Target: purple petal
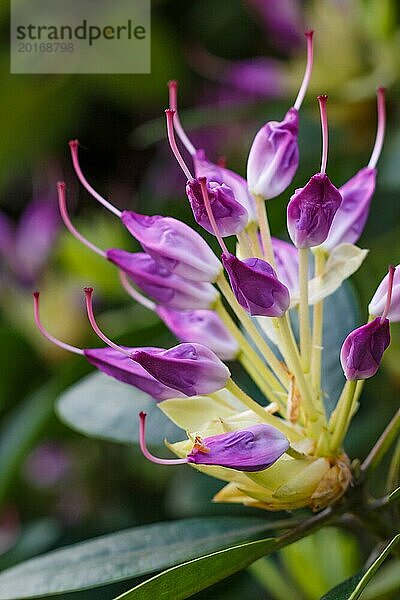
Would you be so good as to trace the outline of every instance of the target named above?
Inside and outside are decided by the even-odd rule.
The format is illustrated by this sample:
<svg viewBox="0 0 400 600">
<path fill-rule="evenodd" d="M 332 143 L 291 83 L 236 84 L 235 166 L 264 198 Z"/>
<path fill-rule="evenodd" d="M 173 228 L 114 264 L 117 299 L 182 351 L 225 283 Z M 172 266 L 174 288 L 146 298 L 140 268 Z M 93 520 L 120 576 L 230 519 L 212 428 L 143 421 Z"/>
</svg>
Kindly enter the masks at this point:
<svg viewBox="0 0 400 600">
<path fill-rule="evenodd" d="M 84 353 L 89 363 L 101 371 L 117 380 L 140 389 L 154 398 L 159 401 L 183 396 L 184 394 L 161 383 L 153 377 L 142 367 L 127 356 L 109 347 L 94 349 L 85 349 Z M 154 348 L 146 348 L 146 350 L 155 353 L 164 351 L 162 349 Z M 127 350 L 135 350 L 137 349 L 122 347 Z"/>
<path fill-rule="evenodd" d="M 131 253 L 117 249 L 109 249 L 107 253 L 107 258 L 125 272 L 137 285 L 143 292 L 147 294 L 158 303 L 177 310 L 207 309 L 213 306 L 218 296 L 216 290 L 210 283 L 190 281 L 176 274 L 171 273 L 168 269 L 162 266 L 146 253 Z"/>
<path fill-rule="evenodd" d="M 289 306 L 290 302 L 290 297 L 288 289 L 277 278 L 275 272 L 269 263 L 259 258 L 249 258 L 242 261 L 230 253 L 229 255 L 222 254 L 222 261 L 228 274 L 233 291 L 240 305 L 248 311 L 250 315 L 255 316 L 281 317 L 285 313 Z"/>
<path fill-rule="evenodd" d="M 245 429 L 213 436 L 203 439 L 199 450 L 196 446 L 187 457 L 189 463 L 205 465 L 216 465 L 247 472 L 260 471 L 267 468 L 276 462 L 289 447 L 289 443 L 286 437 L 278 430 L 266 423 L 249 427 Z"/>
<path fill-rule="evenodd" d="M 144 250 L 163 267 L 176 274 L 191 280 L 207 282 L 214 281 L 221 270 L 221 265 L 212 251 L 200 235 L 187 225 L 174 218 L 159 216 L 148 216 L 125 210 L 120 218 L 131 234 L 140 242 Z"/>
<path fill-rule="evenodd" d="M 203 344 L 212 350 L 217 356 L 223 360 L 234 360 L 238 354 L 239 348 L 237 342 L 227 330 L 223 323 L 215 311 L 209 310 L 181 311 L 177 311 L 162 307 L 157 307 L 157 313 L 179 340 L 183 342 L 190 342 Z"/>
<path fill-rule="evenodd" d="M 378 371 L 383 355 L 390 343 L 390 329 L 389 320 L 385 319 L 382 324 L 379 316 L 373 321 L 356 329 L 349 334 L 343 344 L 341 351 L 341 362 L 345 375 L 348 380 L 357 380 L 370 378 Z"/>
<path fill-rule="evenodd" d="M 204 150 L 198 150 L 193 158 L 196 177 L 206 177 L 207 181 L 215 182 L 221 185 L 224 184 L 232 190 L 235 200 L 243 206 L 247 210 L 249 222 L 255 220 L 255 202 L 251 193 L 249 192 L 246 180 L 238 174 L 231 170 L 213 163 L 208 160 L 205 154 Z"/>
<path fill-rule="evenodd" d="M 191 344 L 185 343 L 164 351 L 155 353 L 144 350 L 139 350 L 132 353 L 132 359 L 139 363 L 154 377 L 163 384 L 178 390 L 189 396 L 208 394 L 224 388 L 230 377 L 230 371 L 210 349 L 200 344 Z"/>
<path fill-rule="evenodd" d="M 265 124 L 257 133 L 252 144 L 249 154 L 247 168 L 247 177 L 249 189 L 254 193 L 266 199 L 274 198 L 283 192 L 290 184 L 298 167 L 299 159 L 298 138 L 298 111 L 294 108 L 290 108 L 282 122 L 272 121 Z"/>
<path fill-rule="evenodd" d="M 337 189 L 330 181 L 326 174 L 318 173 L 312 177 L 304 187 L 297 190 L 291 198 L 287 208 L 287 224 L 289 233 L 294 245 L 298 248 L 307 248 L 319 245 L 324 242 L 328 235 L 334 216 L 342 201 L 341 194 Z"/>
<path fill-rule="evenodd" d="M 324 247 L 330 250 L 342 243 L 348 243 L 355 244 L 359 239 L 365 226 L 368 217 L 371 201 L 375 190 L 377 170 L 373 168 L 367 167 L 362 169 L 342 186 L 338 189 L 342 197 L 342 202 L 334 217 L 328 236 L 324 243 Z"/>
<path fill-rule="evenodd" d="M 237 234 L 243 231 L 248 222 L 248 212 L 235 198 L 231 189 L 226 185 L 217 183 L 212 181 L 207 183 L 208 194 L 213 214 L 215 218 L 221 236 L 224 237 Z M 214 235 L 214 230 L 210 222 L 204 202 L 200 184 L 198 180 L 188 181 L 186 188 L 187 195 L 191 205 L 196 222 L 204 228 L 205 230 Z"/>
</svg>

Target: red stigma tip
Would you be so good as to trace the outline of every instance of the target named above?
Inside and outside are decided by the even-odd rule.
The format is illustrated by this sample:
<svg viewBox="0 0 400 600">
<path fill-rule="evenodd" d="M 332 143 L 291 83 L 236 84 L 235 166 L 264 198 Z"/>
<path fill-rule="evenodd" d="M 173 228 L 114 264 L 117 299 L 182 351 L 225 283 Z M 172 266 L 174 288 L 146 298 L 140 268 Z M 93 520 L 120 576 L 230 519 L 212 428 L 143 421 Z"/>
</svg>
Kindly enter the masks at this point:
<svg viewBox="0 0 400 600">
<path fill-rule="evenodd" d="M 68 143 L 71 149 L 74 149 L 78 147 L 79 146 L 79 142 L 76 138 L 75 140 L 70 140 Z"/>
<path fill-rule="evenodd" d="M 38 291 L 34 291 L 32 294 L 34 298 L 38 299 L 40 294 L 40 292 Z"/>
<path fill-rule="evenodd" d="M 84 287 L 84 290 L 85 294 L 92 294 L 93 292 L 93 287 Z"/>
<path fill-rule="evenodd" d="M 176 88 L 178 85 L 178 81 L 176 80 L 169 80 L 167 84 L 168 88 Z"/>
<path fill-rule="evenodd" d="M 386 92 L 387 88 L 384 86 L 380 86 L 377 88 L 377 92 L 383 94 Z"/>
<path fill-rule="evenodd" d="M 165 108 L 165 113 L 167 116 L 170 115 L 174 116 L 176 112 L 174 109 L 170 108 L 166 109 Z"/>
<path fill-rule="evenodd" d="M 64 182 L 57 182 L 57 188 L 60 190 L 65 190 L 66 188 L 66 183 Z"/>
<path fill-rule="evenodd" d="M 318 95 L 317 98 L 318 101 L 326 102 L 328 99 L 328 95 L 326 94 L 321 94 L 323 95 Z"/>
<path fill-rule="evenodd" d="M 147 413 L 143 411 L 140 411 L 139 415 L 140 419 L 145 419 L 147 415 Z"/>
<path fill-rule="evenodd" d="M 305 36 L 308 38 L 312 38 L 314 34 L 314 30 L 309 30 L 305 32 Z"/>
</svg>

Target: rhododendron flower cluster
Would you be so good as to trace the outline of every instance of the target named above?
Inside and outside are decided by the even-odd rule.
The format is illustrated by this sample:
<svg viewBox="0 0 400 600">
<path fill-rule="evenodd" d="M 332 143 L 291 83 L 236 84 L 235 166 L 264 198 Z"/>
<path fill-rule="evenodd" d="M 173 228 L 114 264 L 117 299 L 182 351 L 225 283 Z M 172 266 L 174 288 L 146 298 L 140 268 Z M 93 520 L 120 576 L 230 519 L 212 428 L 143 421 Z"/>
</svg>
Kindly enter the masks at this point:
<svg viewBox="0 0 400 600">
<path fill-rule="evenodd" d="M 68 211 L 66 183 L 58 183 L 59 210 L 66 226 L 75 237 L 118 269 L 123 287 L 133 299 L 162 318 L 180 343 L 172 348 L 118 346 L 97 324 L 92 302 L 93 288 L 85 288 L 86 306 L 90 324 L 105 346 L 89 349 L 76 348 L 53 337 L 41 324 L 38 292 L 34 294 L 35 320 L 43 335 L 66 350 L 80 354 L 102 372 L 151 395 L 162 411 L 188 434 L 182 441 L 167 445 L 177 458 L 156 458 L 146 446 L 146 414 L 139 414 L 140 446 L 145 457 L 160 464 L 186 464 L 227 483 L 214 499 L 223 502 L 238 502 L 270 510 L 293 509 L 307 506 L 317 510 L 334 502 L 344 494 L 352 480 L 351 465 L 342 445 L 359 401 L 363 380 L 376 374 L 390 341 L 390 322 L 400 318 L 400 289 L 397 271 L 392 266 L 370 303 L 370 322 L 349 333 L 337 355 L 340 370 L 339 354 L 346 381 L 333 413 L 327 414 L 321 380 L 324 302 L 361 264 L 367 253 L 355 246 L 362 234 L 375 188 L 376 166 L 383 143 L 385 124 L 384 89 L 378 89 L 378 127 L 370 162 L 341 187 L 328 178 L 328 134 L 327 95 L 318 96 L 322 133 L 321 169 L 296 191 L 289 190 L 301 158 L 298 137 L 301 108 L 313 70 L 313 33 L 307 32 L 307 64 L 296 101 L 280 122 L 270 120 L 259 129 L 248 153 L 247 180 L 224 166 L 210 161 L 204 149 L 193 146 L 179 119 L 176 81 L 169 82 L 169 106 L 166 111 L 166 137 L 183 173 L 182 196 L 186 193 L 196 223 L 204 229 L 204 238 L 190 226 L 168 216 L 139 214 L 128 210 L 121 211 L 91 187 L 80 168 L 78 141 L 69 142 L 75 172 L 86 190 L 114 216 L 142 247 L 141 253 L 116 248 L 100 249 L 76 230 Z M 267 210 L 269 202 L 285 193 L 288 233 L 292 243 L 271 237 Z M 237 361 L 258 386 L 260 402 L 249 395 L 234 379 L 225 361 Z M 206 241 L 214 235 L 222 250 L 218 257 Z M 293 313 L 298 312 L 299 336 L 293 330 Z"/>
</svg>

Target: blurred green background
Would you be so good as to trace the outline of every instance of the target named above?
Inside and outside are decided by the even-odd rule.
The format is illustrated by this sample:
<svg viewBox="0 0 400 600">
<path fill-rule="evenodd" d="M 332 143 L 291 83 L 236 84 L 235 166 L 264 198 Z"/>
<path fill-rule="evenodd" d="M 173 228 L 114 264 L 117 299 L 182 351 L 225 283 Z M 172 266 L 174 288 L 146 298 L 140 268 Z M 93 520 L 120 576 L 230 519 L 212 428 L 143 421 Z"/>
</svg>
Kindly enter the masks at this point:
<svg viewBox="0 0 400 600">
<path fill-rule="evenodd" d="M 144 462 L 134 448 L 90 439 L 72 431 L 58 420 L 52 407 L 61 390 L 91 371 L 88 365 L 78 358 L 56 349 L 40 337 L 33 324 L 30 291 L 41 289 L 43 322 L 59 338 L 82 347 L 97 345 L 86 320 L 81 287 L 95 286 L 98 315 L 111 337 L 132 346 L 173 344 L 173 338 L 155 316 L 132 303 L 121 290 L 115 269 L 79 245 L 61 225 L 56 212 L 56 180 L 63 179 L 68 183 L 70 210 L 79 229 L 100 247 L 136 248 L 117 222 L 80 188 L 70 165 L 68 139 L 81 140 L 81 164 L 91 184 L 120 208 L 174 215 L 193 225 L 192 215 L 185 199 L 183 177 L 170 154 L 165 138 L 164 109 L 168 106 L 166 81 L 174 77 L 180 82 L 181 118 L 197 145 L 204 146 L 213 160 L 224 155 L 228 166 L 244 174 L 247 153 L 255 132 L 267 119 L 281 118 L 295 97 L 305 63 L 304 29 L 315 29 L 315 68 L 301 116 L 300 134 L 301 166 L 289 191 L 270 203 L 271 226 L 275 235 L 285 235 L 285 206 L 290 193 L 318 170 L 320 155 L 320 129 L 316 94 L 329 93 L 330 136 L 329 174 L 338 187 L 368 161 L 374 138 L 376 122 L 375 89 L 379 84 L 387 87 L 388 132 L 379 166 L 378 184 L 367 228 L 359 244 L 371 252 L 353 281 L 362 320 L 366 318 L 366 305 L 389 263 L 400 263 L 400 129 L 399 125 L 400 71 L 400 7 L 397 0 L 317 0 L 313 1 L 225 0 L 152 0 L 152 71 L 150 75 L 9 75 L 8 17 L 6 2 L 0 5 L 3 40 L 1 44 L 0 241 L 0 569 L 57 546 L 122 528 L 165 519 L 212 514 L 253 513 L 248 509 L 212 504 L 210 500 L 221 484 L 187 469 L 161 469 Z M 393 326 L 393 345 L 378 376 L 366 385 L 360 409 L 347 441 L 349 455 L 363 457 L 398 405 L 400 380 L 399 326 Z M 208 598 L 279 598 L 279 591 L 263 587 L 255 568 L 202 595 Z M 313 599 L 336 582 L 328 579 L 311 584 L 303 579 L 296 550 L 287 550 L 279 559 L 279 566 L 290 574 L 293 598 Z M 368 548 L 354 538 L 342 535 L 337 541 L 340 562 L 347 555 L 346 567 L 336 564 L 338 579 L 353 573 Z M 297 551 L 303 561 L 324 553 L 330 545 L 320 538 Z M 111 598 L 110 590 L 73 596 L 77 598 Z"/>
</svg>

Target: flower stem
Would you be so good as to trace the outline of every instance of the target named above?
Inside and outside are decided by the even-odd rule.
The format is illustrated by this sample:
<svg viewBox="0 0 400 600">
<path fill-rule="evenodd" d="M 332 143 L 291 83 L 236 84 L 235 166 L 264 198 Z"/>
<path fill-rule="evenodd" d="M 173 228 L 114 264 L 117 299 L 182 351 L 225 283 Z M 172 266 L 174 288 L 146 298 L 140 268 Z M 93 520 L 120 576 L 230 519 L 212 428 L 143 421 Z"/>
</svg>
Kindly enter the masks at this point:
<svg viewBox="0 0 400 600">
<path fill-rule="evenodd" d="M 386 484 L 386 492 L 390 493 L 399 486 L 400 480 L 400 439 L 398 439 L 389 467 Z"/>
<path fill-rule="evenodd" d="M 282 364 L 272 351 L 259 332 L 249 316 L 246 312 L 240 305 L 237 300 L 223 274 L 220 274 L 217 279 L 216 282 L 219 288 L 246 331 L 250 336 L 263 357 L 286 389 L 288 389 L 290 384 L 290 379 L 289 375 Z"/>
<path fill-rule="evenodd" d="M 263 255 L 266 260 L 275 268 L 275 261 L 273 251 L 269 223 L 267 213 L 266 203 L 263 197 L 259 195 L 255 195 L 256 207 L 257 216 L 261 235 L 261 239 L 263 248 Z"/>
<path fill-rule="evenodd" d="M 263 253 L 260 244 L 258 233 L 258 227 L 257 223 L 253 222 L 248 225 L 247 231 L 249 238 L 251 246 L 252 253 L 254 257 L 261 258 L 263 257 Z"/>
<path fill-rule="evenodd" d="M 241 233 L 237 234 L 237 239 L 239 243 L 241 253 L 243 257 L 248 258 L 252 256 L 252 251 L 248 237 L 246 231 L 242 231 Z"/>
<path fill-rule="evenodd" d="M 296 384 L 299 390 L 301 397 L 302 407 L 307 416 L 307 420 L 313 428 L 315 424 L 320 418 L 322 416 L 318 414 L 315 408 L 310 390 L 303 372 L 297 347 L 294 342 L 289 327 L 287 318 L 283 317 L 277 320 L 279 325 L 282 351 L 286 362 L 290 370 L 293 374 L 296 380 Z"/>
<path fill-rule="evenodd" d="M 316 397 L 321 409 L 324 411 L 324 408 L 322 400 L 321 379 L 321 366 L 323 345 L 323 315 L 324 303 L 322 299 L 314 305 L 313 316 L 312 348 L 311 351 L 311 381 Z M 315 277 L 322 277 L 326 258 L 324 251 L 318 248 L 315 253 Z"/>
<path fill-rule="evenodd" d="M 222 321 L 238 343 L 241 350 L 238 359 L 270 402 L 278 402 L 279 406 L 284 407 L 283 399 L 286 395 L 285 390 L 248 341 L 231 317 L 220 299 L 215 308 Z"/>
<path fill-rule="evenodd" d="M 364 461 L 361 466 L 361 472 L 373 471 L 378 465 L 396 438 L 400 431 L 400 410 L 399 408 L 375 444 Z"/>
<path fill-rule="evenodd" d="M 248 395 L 231 379 L 230 379 L 226 385 L 226 389 L 234 395 L 250 410 L 256 414 L 265 422 L 279 430 L 283 433 L 288 436 L 290 440 L 298 440 L 303 439 L 301 435 L 295 431 L 292 427 L 288 425 L 280 418 L 270 414 L 259 404 Z"/>
<path fill-rule="evenodd" d="M 336 452 L 341 447 L 347 431 L 353 410 L 355 393 L 357 386 L 357 380 L 347 380 L 344 386 L 340 397 L 337 404 L 336 408 L 332 414 L 329 423 L 329 432 L 331 436 L 330 444 L 332 452 Z"/>
<path fill-rule="evenodd" d="M 299 248 L 299 281 L 300 293 L 299 314 L 300 336 L 300 348 L 302 365 L 304 373 L 308 373 L 310 370 L 311 333 L 309 315 L 308 294 L 308 277 L 309 249 L 307 248 Z"/>
</svg>

